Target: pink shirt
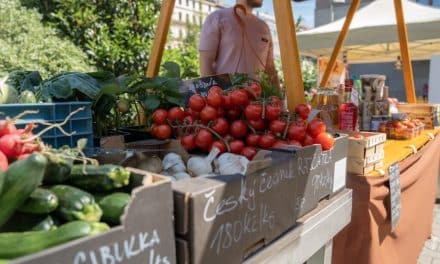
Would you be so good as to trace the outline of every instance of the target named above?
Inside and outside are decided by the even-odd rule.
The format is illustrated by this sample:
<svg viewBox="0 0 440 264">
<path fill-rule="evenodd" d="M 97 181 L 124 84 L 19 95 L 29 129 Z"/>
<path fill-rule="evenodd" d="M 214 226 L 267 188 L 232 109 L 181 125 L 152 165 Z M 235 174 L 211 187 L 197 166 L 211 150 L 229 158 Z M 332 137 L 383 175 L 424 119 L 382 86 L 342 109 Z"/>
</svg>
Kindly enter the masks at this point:
<svg viewBox="0 0 440 264">
<path fill-rule="evenodd" d="M 216 74 L 231 73 L 248 73 L 252 78 L 256 78 L 258 71 L 263 71 L 274 70 L 273 53 L 273 45 L 270 30 L 266 23 L 255 16 L 246 16 L 239 11 L 237 11 L 244 23 L 244 32 L 235 15 L 233 8 L 224 8 L 216 11 L 210 14 L 206 19 L 201 31 L 199 49 L 201 51 L 215 51 L 217 55 L 214 67 Z"/>
</svg>

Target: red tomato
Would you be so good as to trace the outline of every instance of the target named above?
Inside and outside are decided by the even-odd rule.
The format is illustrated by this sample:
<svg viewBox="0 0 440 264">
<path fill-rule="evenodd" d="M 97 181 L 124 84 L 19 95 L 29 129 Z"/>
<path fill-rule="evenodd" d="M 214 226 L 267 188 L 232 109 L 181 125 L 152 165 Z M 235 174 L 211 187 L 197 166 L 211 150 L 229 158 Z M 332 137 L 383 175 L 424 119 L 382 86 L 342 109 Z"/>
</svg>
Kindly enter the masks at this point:
<svg viewBox="0 0 440 264">
<path fill-rule="evenodd" d="M 274 120 L 279 119 L 281 113 L 281 109 L 280 106 L 273 104 L 267 104 L 265 108 L 265 119 L 270 121 Z"/>
<path fill-rule="evenodd" d="M 231 92 L 231 101 L 233 105 L 238 106 L 244 106 L 248 104 L 249 102 L 249 98 L 245 90 L 241 89 L 239 89 Z"/>
<path fill-rule="evenodd" d="M 232 141 L 235 139 L 229 134 L 228 134 L 224 136 L 224 139 L 228 142 Z"/>
<path fill-rule="evenodd" d="M 223 95 L 223 100 L 224 98 L 223 104 L 225 109 L 229 109 L 233 108 L 233 104 L 232 103 L 230 94 L 225 94 L 227 95 Z"/>
<path fill-rule="evenodd" d="M 227 118 L 231 121 L 238 119 L 240 117 L 241 113 L 240 109 L 236 108 L 232 108 L 232 109 L 227 110 L 226 114 Z"/>
<path fill-rule="evenodd" d="M 242 142 L 244 141 L 238 140 L 234 140 L 229 143 L 231 152 L 237 154 L 241 154 L 242 151 L 245 146 L 246 145 Z"/>
<path fill-rule="evenodd" d="M 258 146 L 259 138 L 260 140 L 260 135 L 256 134 L 249 134 L 246 138 L 246 143 L 247 145 L 255 147 Z"/>
<path fill-rule="evenodd" d="M 224 117 L 226 113 L 225 114 L 225 109 L 221 107 L 217 109 L 217 117 Z"/>
<path fill-rule="evenodd" d="M 308 134 L 307 134 L 304 140 L 301 142 L 302 146 L 306 146 L 313 145 L 314 143 L 314 139 Z"/>
<path fill-rule="evenodd" d="M 287 141 L 277 140 L 279 141 L 277 141 L 273 144 L 272 148 L 280 148 L 285 147 L 289 145 Z"/>
<path fill-rule="evenodd" d="M 205 106 L 205 98 L 198 94 L 195 94 L 191 96 L 189 100 L 189 106 L 192 110 L 196 112 L 200 112 Z"/>
<path fill-rule="evenodd" d="M 152 119 L 155 124 L 162 124 L 166 123 L 167 118 L 168 116 L 168 112 L 164 109 L 158 109 L 153 112 Z"/>
<path fill-rule="evenodd" d="M 263 149 L 268 149 L 272 147 L 275 144 L 276 140 L 275 136 L 271 134 L 266 134 L 261 136 L 259 142 L 259 146 Z"/>
<path fill-rule="evenodd" d="M 280 107 L 282 106 L 282 102 L 280 98 L 276 96 L 270 96 L 269 98 L 271 103 L 275 105 Z"/>
<path fill-rule="evenodd" d="M 219 149 L 221 154 L 222 153 L 223 153 L 227 151 L 227 148 L 225 144 L 222 140 L 216 140 L 218 141 L 214 141 L 211 146 L 211 149 L 215 147 Z"/>
<path fill-rule="evenodd" d="M 254 129 L 258 131 L 262 131 L 265 130 L 266 126 L 266 124 L 264 120 L 262 119 L 261 119 L 254 121 L 255 120 L 250 120 L 249 123 Z"/>
<path fill-rule="evenodd" d="M 209 92 L 209 93 L 207 97 L 207 101 L 208 105 L 213 106 L 211 107 L 217 108 L 223 105 L 224 99 L 222 94 L 214 91 L 215 92 Z"/>
<path fill-rule="evenodd" d="M 330 149 L 333 147 L 335 139 L 334 138 L 332 135 L 326 132 L 322 132 L 324 133 L 320 133 L 314 140 L 315 145 L 316 144 L 320 144 L 322 146 L 322 150 L 325 151 Z"/>
<path fill-rule="evenodd" d="M 222 136 L 225 136 L 229 131 L 229 125 L 226 119 L 221 117 L 215 120 L 215 123 L 211 128 L 216 132 Z"/>
<path fill-rule="evenodd" d="M 249 98 L 256 99 L 261 97 L 261 95 L 262 89 L 259 83 L 255 82 L 253 82 L 247 87 L 253 92 L 249 94 L 253 95 Z"/>
<path fill-rule="evenodd" d="M 230 126 L 230 133 L 234 138 L 239 139 L 245 137 L 247 134 L 248 128 L 246 124 L 243 120 L 237 120 L 233 122 L 232 122 Z"/>
<path fill-rule="evenodd" d="M 188 125 L 189 125 L 193 124 L 196 119 L 195 120 L 192 116 L 188 115 L 190 116 L 186 116 L 183 121 L 183 124 Z"/>
<path fill-rule="evenodd" d="M 170 126 L 165 124 L 161 124 L 163 125 L 158 125 L 155 127 L 154 136 L 159 139 L 162 140 L 168 139 L 171 137 L 172 131 Z"/>
<path fill-rule="evenodd" d="M 186 108 L 185 110 L 185 114 L 186 116 L 190 116 L 194 118 L 192 119 L 199 119 L 200 117 L 200 112 L 196 112 L 190 108 Z"/>
<path fill-rule="evenodd" d="M 300 147 L 302 147 L 302 145 L 299 141 L 295 140 L 289 140 L 288 143 L 288 145 L 292 145 Z"/>
<path fill-rule="evenodd" d="M 188 151 L 194 150 L 196 148 L 195 139 L 195 135 L 185 135 L 187 136 L 183 136 L 180 141 L 183 147 Z"/>
<path fill-rule="evenodd" d="M 283 135 L 285 129 L 287 125 L 287 122 L 283 120 L 272 120 L 269 126 L 270 131 L 275 135 L 280 136 L 278 135 Z"/>
<path fill-rule="evenodd" d="M 306 119 L 307 119 L 310 113 L 311 109 L 308 105 L 304 104 L 300 104 L 295 107 L 295 111 L 301 118 Z"/>
<path fill-rule="evenodd" d="M 209 93 L 215 92 L 216 93 L 222 94 L 223 93 L 223 89 L 220 87 L 216 85 L 213 86 L 209 89 Z"/>
<path fill-rule="evenodd" d="M 255 103 L 247 105 L 244 111 L 245 115 L 248 120 L 256 120 L 261 119 L 262 113 L 262 105 L 259 103 Z"/>
<path fill-rule="evenodd" d="M 208 105 L 204 107 L 200 113 L 200 117 L 203 122 L 208 122 L 213 120 L 216 119 L 217 115 L 217 110 L 211 106 Z"/>
<path fill-rule="evenodd" d="M 256 149 L 255 148 L 250 146 L 246 146 L 246 148 L 245 146 L 240 154 L 241 154 L 241 155 L 246 157 L 248 160 L 252 160 L 257 153 Z"/>
<path fill-rule="evenodd" d="M 172 107 L 168 112 L 168 118 L 170 122 L 183 121 L 185 114 L 183 110 L 179 107 Z"/>
<path fill-rule="evenodd" d="M 197 147 L 198 147 L 202 150 L 204 150 L 208 151 L 212 144 L 213 140 L 213 136 L 209 131 L 205 129 L 201 129 L 197 134 L 195 139 L 195 143 Z"/>
<path fill-rule="evenodd" d="M 153 124 L 150 129 L 150 132 L 151 136 L 156 137 L 156 135 L 155 135 L 157 130 L 157 126 L 159 125 Z"/>
<path fill-rule="evenodd" d="M 304 126 L 296 125 L 293 124 L 289 126 L 287 135 L 289 140 L 295 140 L 300 142 L 304 140 L 306 136 L 306 129 Z"/>
<path fill-rule="evenodd" d="M 322 120 L 318 119 L 314 119 L 308 123 L 307 131 L 310 135 L 310 136 L 314 138 L 320 134 L 326 131 L 326 126 L 324 122 Z"/>
</svg>

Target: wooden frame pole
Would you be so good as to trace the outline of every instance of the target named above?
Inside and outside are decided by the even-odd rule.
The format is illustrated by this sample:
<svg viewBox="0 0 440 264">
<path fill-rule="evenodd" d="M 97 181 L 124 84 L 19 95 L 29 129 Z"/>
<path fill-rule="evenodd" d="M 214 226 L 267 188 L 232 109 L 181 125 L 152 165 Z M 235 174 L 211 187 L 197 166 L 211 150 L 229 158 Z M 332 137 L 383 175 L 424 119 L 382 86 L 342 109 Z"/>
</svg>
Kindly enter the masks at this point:
<svg viewBox="0 0 440 264">
<path fill-rule="evenodd" d="M 150 56 L 146 73 L 146 77 L 153 77 L 158 74 L 162 57 L 169 30 L 172 15 L 175 4 L 175 0 L 163 0 L 162 4 L 157 28 L 156 29 L 155 38 L 153 43 L 152 52 Z"/>
<path fill-rule="evenodd" d="M 305 102 L 304 88 L 302 78 L 300 59 L 296 36 L 296 30 L 293 12 L 291 4 L 291 0 L 275 0 L 273 3 L 279 42 L 281 55 L 281 59 L 285 82 L 288 107 L 289 111 L 294 111 L 296 105 Z"/>
<path fill-rule="evenodd" d="M 412 67 L 410 53 L 408 43 L 407 28 L 405 23 L 402 4 L 402 0 L 394 0 L 395 11 L 399 38 L 400 48 L 402 60 L 402 65 L 405 87 L 407 102 L 410 103 L 416 103 L 416 98 Z"/>
<path fill-rule="evenodd" d="M 340 33 L 338 37 L 330 59 L 326 68 L 322 79 L 320 85 L 320 87 L 327 87 L 330 77 L 331 74 L 337 58 L 346 38 L 351 23 L 355 13 L 359 6 L 361 1 L 359 0 L 353 0 L 348 11 L 347 15 Z"/>
</svg>

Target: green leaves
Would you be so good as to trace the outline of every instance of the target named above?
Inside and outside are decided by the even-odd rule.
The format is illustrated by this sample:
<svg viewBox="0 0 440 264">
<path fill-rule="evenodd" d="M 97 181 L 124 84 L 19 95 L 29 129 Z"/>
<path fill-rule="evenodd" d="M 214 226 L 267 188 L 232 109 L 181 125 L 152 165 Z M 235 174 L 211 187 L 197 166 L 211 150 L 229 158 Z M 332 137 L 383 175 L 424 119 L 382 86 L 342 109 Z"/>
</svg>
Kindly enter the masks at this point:
<svg viewBox="0 0 440 264">
<path fill-rule="evenodd" d="M 159 107 L 161 102 L 161 101 L 159 97 L 155 95 L 148 95 L 150 96 L 146 96 L 142 101 L 144 107 L 149 110 L 153 110 Z"/>
<path fill-rule="evenodd" d="M 180 78 L 180 68 L 178 64 L 174 62 L 168 61 L 161 66 L 164 68 L 165 72 L 164 76 L 166 77 L 173 78 Z"/>
</svg>

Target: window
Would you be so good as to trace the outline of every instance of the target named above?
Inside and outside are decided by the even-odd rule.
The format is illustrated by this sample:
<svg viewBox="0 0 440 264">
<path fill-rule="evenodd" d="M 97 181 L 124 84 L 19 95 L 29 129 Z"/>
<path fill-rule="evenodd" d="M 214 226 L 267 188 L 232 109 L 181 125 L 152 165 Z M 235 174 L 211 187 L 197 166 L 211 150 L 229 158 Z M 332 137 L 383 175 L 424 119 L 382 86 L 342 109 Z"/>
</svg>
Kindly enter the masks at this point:
<svg viewBox="0 0 440 264">
<path fill-rule="evenodd" d="M 195 15 L 193 15 L 193 24 L 196 24 L 197 23 L 196 19 L 197 20 Z"/>
<path fill-rule="evenodd" d="M 180 12 L 178 13 L 179 19 L 179 21 L 182 21 L 182 13 Z"/>
<path fill-rule="evenodd" d="M 186 14 L 186 22 L 189 23 L 189 14 Z"/>
<path fill-rule="evenodd" d="M 200 0 L 199 5 L 199 10 L 202 11 L 202 2 Z"/>
<path fill-rule="evenodd" d="M 189 6 L 189 0 L 186 0 L 186 6 Z"/>
<path fill-rule="evenodd" d="M 196 7 L 196 2 L 197 1 L 193 0 L 193 9 L 197 8 Z"/>
<path fill-rule="evenodd" d="M 182 29 L 179 29 L 179 39 L 182 39 L 183 35 Z"/>
<path fill-rule="evenodd" d="M 178 3 L 180 5 L 182 5 L 182 0 L 179 0 Z"/>
</svg>

